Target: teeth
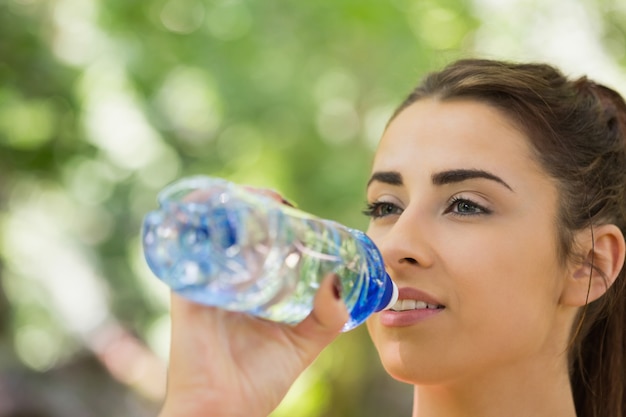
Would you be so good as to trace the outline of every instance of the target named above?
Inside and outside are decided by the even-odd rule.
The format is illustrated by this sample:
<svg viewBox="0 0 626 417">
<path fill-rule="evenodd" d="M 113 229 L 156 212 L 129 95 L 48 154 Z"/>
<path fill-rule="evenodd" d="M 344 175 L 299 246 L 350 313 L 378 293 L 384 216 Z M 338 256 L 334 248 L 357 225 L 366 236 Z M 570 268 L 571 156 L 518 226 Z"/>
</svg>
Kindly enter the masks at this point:
<svg viewBox="0 0 626 417">
<path fill-rule="evenodd" d="M 433 304 L 429 304 L 423 301 L 419 301 L 410 299 L 405 299 L 401 300 L 398 300 L 390 310 L 397 311 L 403 311 L 419 309 L 436 309 L 440 306 Z"/>
</svg>

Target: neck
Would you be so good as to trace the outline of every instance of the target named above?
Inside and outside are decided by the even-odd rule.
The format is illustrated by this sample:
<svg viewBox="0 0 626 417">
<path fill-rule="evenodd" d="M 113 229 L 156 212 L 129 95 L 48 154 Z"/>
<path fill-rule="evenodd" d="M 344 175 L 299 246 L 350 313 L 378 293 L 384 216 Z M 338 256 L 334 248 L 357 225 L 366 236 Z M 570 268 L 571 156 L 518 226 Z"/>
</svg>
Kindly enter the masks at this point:
<svg viewBox="0 0 626 417">
<path fill-rule="evenodd" d="M 544 367 L 537 366 L 530 370 L 510 369 L 503 368 L 485 375 L 474 375 L 463 380 L 459 379 L 446 384 L 436 385 L 416 385 L 414 389 L 414 398 L 413 417 L 459 417 L 464 416 L 499 417 L 576 417 L 575 410 L 566 363 L 558 366 Z"/>
</svg>

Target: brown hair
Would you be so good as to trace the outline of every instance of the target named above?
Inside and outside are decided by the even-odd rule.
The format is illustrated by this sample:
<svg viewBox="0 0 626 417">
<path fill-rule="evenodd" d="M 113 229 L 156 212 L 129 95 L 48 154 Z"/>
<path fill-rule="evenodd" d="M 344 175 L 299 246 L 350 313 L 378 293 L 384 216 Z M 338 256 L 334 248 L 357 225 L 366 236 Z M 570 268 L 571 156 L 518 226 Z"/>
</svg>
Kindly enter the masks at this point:
<svg viewBox="0 0 626 417">
<path fill-rule="evenodd" d="M 574 232 L 589 228 L 593 234 L 593 224 L 616 224 L 626 236 L 626 105 L 623 98 L 613 90 L 583 77 L 571 81 L 554 67 L 543 64 L 520 64 L 488 60 L 459 60 L 439 72 L 429 74 L 398 108 L 396 115 L 412 103 L 424 97 L 432 97 L 443 100 L 468 98 L 486 103 L 504 112 L 529 137 L 535 156 L 546 172 L 559 183 L 560 210 L 557 221 L 559 258 L 564 262 L 576 255 L 574 245 Z M 579 315 L 578 325 L 573 332 L 569 354 L 571 383 L 578 417 L 624 417 L 626 411 L 626 267 L 622 269 L 617 279 L 604 296 L 584 307 Z"/>
</svg>

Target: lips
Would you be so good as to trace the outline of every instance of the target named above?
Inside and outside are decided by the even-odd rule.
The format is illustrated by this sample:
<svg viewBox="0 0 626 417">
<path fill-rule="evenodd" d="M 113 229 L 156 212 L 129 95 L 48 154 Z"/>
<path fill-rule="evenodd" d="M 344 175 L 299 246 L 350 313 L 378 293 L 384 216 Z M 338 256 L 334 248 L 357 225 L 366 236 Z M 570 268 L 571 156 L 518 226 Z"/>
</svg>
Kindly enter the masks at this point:
<svg viewBox="0 0 626 417">
<path fill-rule="evenodd" d="M 433 296 L 420 290 L 409 287 L 399 288 L 399 294 L 398 301 L 390 309 L 380 313 L 380 321 L 382 325 L 389 327 L 400 327 L 409 326 L 423 321 L 438 315 L 445 310 L 445 305 Z"/>
</svg>

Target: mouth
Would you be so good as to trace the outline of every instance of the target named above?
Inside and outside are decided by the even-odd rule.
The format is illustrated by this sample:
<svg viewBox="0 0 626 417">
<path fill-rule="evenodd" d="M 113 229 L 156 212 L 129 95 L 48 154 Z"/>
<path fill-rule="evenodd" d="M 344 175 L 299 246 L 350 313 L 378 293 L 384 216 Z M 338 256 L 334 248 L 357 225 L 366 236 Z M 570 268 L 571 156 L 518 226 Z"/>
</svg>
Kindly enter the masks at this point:
<svg viewBox="0 0 626 417">
<path fill-rule="evenodd" d="M 400 312 L 418 310 L 440 310 L 446 307 L 435 297 L 425 292 L 415 288 L 407 287 L 401 287 L 399 290 L 399 294 L 397 302 L 390 308 L 390 311 Z"/>
<path fill-rule="evenodd" d="M 425 301 L 413 299 L 400 299 L 389 309 L 392 311 L 399 312 L 415 310 L 436 310 L 446 308 L 443 305 L 434 303 L 429 303 Z"/>
<path fill-rule="evenodd" d="M 412 287 L 399 287 L 398 301 L 388 310 L 382 311 L 379 316 L 380 324 L 385 327 L 390 328 L 402 328 L 429 322 L 437 317 L 441 317 L 443 311 L 447 308 L 437 297 L 419 289 Z"/>
</svg>

